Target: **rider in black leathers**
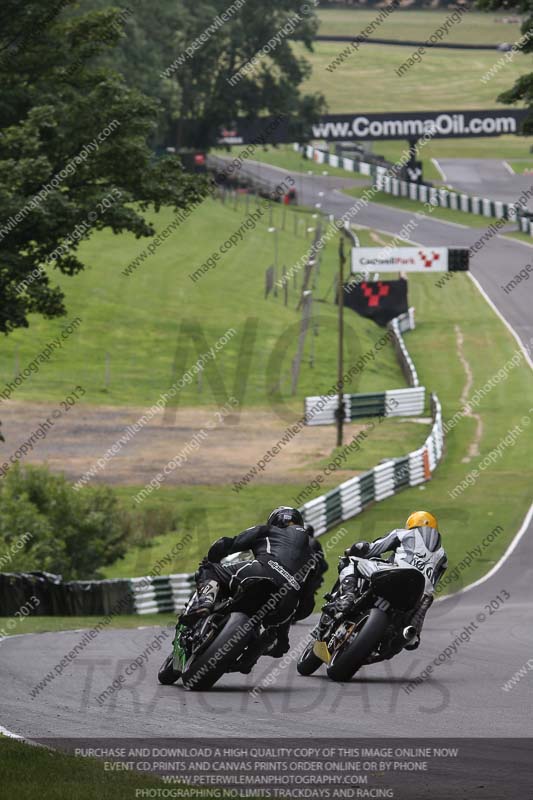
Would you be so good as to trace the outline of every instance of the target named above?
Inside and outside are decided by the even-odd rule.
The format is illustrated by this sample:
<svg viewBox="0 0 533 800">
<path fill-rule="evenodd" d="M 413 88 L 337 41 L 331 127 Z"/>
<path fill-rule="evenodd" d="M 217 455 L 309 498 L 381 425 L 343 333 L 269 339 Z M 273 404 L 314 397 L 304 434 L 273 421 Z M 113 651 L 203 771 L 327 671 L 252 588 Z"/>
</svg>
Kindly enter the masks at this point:
<svg viewBox="0 0 533 800">
<path fill-rule="evenodd" d="M 257 525 L 246 530 L 234 537 L 223 537 L 217 540 L 208 551 L 207 558 L 202 561 L 196 574 L 197 591 L 185 611 L 187 617 L 211 613 L 222 585 L 231 594 L 248 579 L 267 578 L 274 581 L 276 586 L 285 588 L 276 609 L 276 641 L 268 654 L 277 658 L 289 650 L 288 630 L 295 616 L 300 619 L 311 612 L 306 610 L 312 605 L 316 582 L 317 572 L 323 569 L 323 563 L 311 537 L 303 526 L 303 518 L 298 510 L 290 507 L 279 507 L 270 514 L 266 525 Z M 241 561 L 223 565 L 218 562 L 226 556 L 251 549 L 254 556 L 254 561 Z"/>
</svg>

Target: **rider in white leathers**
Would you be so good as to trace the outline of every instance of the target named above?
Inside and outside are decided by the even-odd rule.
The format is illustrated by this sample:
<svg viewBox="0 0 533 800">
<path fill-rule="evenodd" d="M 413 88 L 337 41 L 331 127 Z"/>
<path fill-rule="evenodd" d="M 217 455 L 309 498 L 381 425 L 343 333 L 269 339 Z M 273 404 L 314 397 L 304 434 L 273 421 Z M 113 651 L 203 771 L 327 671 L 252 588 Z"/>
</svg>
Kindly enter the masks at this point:
<svg viewBox="0 0 533 800">
<path fill-rule="evenodd" d="M 434 590 L 448 565 L 447 555 L 442 545 L 437 520 L 433 514 L 418 510 L 409 516 L 404 528 L 395 529 L 385 536 L 372 542 L 358 542 L 345 551 L 345 558 L 341 565 L 339 578 L 340 588 L 336 604 L 337 611 L 344 611 L 354 602 L 358 579 L 368 579 L 374 572 L 402 568 L 417 568 L 424 576 L 426 585 L 424 595 L 414 611 L 404 634 L 409 641 L 405 648 L 410 650 L 418 648 L 420 635 L 425 616 L 433 601 Z M 370 560 L 390 551 L 389 562 Z"/>
</svg>

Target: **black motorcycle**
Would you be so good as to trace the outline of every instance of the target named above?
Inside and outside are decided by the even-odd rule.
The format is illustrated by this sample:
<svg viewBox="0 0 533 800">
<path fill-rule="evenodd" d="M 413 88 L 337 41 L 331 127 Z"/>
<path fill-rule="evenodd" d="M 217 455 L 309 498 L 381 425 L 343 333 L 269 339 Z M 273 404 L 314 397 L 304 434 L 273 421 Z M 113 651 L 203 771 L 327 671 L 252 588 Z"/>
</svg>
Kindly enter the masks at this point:
<svg viewBox="0 0 533 800">
<path fill-rule="evenodd" d="M 305 676 L 313 674 L 324 662 L 327 666 L 327 676 L 335 681 L 349 681 L 361 667 L 391 658 L 402 650 L 417 632 L 407 624 L 411 613 L 422 597 L 425 589 L 425 579 L 421 572 L 413 568 L 399 568 L 375 573 L 367 580 L 351 607 L 341 612 L 337 611 L 334 592 L 338 589 L 338 581 L 331 594 L 324 596 L 328 602 L 323 607 L 320 622 L 311 634 L 312 638 L 303 652 L 297 664 L 298 673 Z"/>
<path fill-rule="evenodd" d="M 276 612 L 278 605 L 276 594 L 280 590 L 274 582 L 263 578 L 256 580 L 252 578 L 238 588 L 233 597 L 221 596 L 210 615 L 188 618 L 186 609 L 178 620 L 172 654 L 166 658 L 158 673 L 159 682 L 166 685 L 173 684 L 181 677 L 184 687 L 190 690 L 205 690 L 211 688 L 225 673 L 238 672 L 248 674 L 260 657 L 266 653 L 276 640 Z"/>
</svg>

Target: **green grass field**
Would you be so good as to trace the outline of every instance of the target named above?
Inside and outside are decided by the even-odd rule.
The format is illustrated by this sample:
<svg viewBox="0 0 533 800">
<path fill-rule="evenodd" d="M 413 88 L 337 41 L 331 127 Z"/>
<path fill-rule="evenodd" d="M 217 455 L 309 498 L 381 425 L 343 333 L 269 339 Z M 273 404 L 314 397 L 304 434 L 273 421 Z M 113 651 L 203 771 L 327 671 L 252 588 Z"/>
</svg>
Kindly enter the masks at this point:
<svg viewBox="0 0 533 800">
<path fill-rule="evenodd" d="M 440 139 L 430 140 L 419 149 L 419 156 L 423 163 L 424 179 L 438 183 L 442 183 L 442 176 L 433 163 L 431 159 L 464 158 L 481 158 L 505 160 L 513 166 L 513 159 L 519 159 L 518 163 L 529 164 L 533 167 L 533 161 L 527 160 L 532 144 L 531 138 L 507 135 L 502 137 L 465 139 Z M 384 142 L 375 143 L 374 150 L 380 153 L 388 160 L 395 162 L 400 158 L 405 148 L 405 142 L 389 140 Z"/>
<path fill-rule="evenodd" d="M 6 635 L 17 635 L 35 633 L 43 633 L 72 630 L 91 629 L 99 617 L 95 616 L 47 616 L 35 615 L 21 619 L 18 626 L 10 631 L 6 630 Z M 169 625 L 175 623 L 175 616 L 170 614 L 147 614 L 145 615 L 115 615 L 106 626 L 110 628 L 137 628 L 143 626 L 162 626 Z M 4 630 L 11 617 L 0 617 L 0 630 Z"/>
<path fill-rule="evenodd" d="M 432 160 L 452 158 L 481 158 L 506 160 L 517 174 L 524 174 L 524 170 L 533 168 L 533 160 L 529 157 L 532 140 L 526 137 L 509 135 L 493 138 L 453 139 L 438 139 L 430 140 L 419 149 L 418 156 L 423 163 L 424 180 L 443 185 L 443 177 Z M 254 160 L 273 165 L 289 171 L 303 173 L 311 172 L 317 175 L 339 176 L 357 179 L 363 177 L 360 173 L 318 164 L 302 157 L 300 153 L 294 151 L 292 145 L 279 145 L 281 146 L 258 149 L 253 156 Z M 405 140 L 386 140 L 372 143 L 372 152 L 380 155 L 392 163 L 398 162 L 405 154 L 406 144 Z M 330 143 L 330 151 L 334 153 L 334 144 Z M 218 151 L 223 155 L 227 155 L 227 151 Z"/>
<path fill-rule="evenodd" d="M 0 775 L 2 783 L 2 796 L 7 799 L 32 800 L 37 797 L 47 800 L 63 800 L 74 797 L 80 800 L 130 800 L 142 794 L 136 794 L 142 790 L 154 792 L 145 796 L 172 796 L 161 794 L 166 790 L 162 780 L 137 771 L 112 772 L 104 768 L 104 760 L 70 755 L 42 747 L 35 747 L 0 735 Z M 218 795 L 207 790 L 201 795 L 208 800 Z M 179 790 L 179 784 L 173 788 Z"/>
<path fill-rule="evenodd" d="M 258 148 L 253 154 L 252 160 L 259 162 L 273 165 L 291 172 L 308 173 L 324 177 L 332 176 L 335 177 L 360 178 L 361 174 L 357 172 L 349 171 L 339 168 L 318 164 L 312 160 L 303 157 L 301 153 L 295 151 L 292 144 Z M 219 155 L 228 156 L 228 151 L 223 148 L 212 151 Z M 234 154 L 239 151 L 235 147 Z M 298 183 L 295 188 L 298 190 Z"/>
<path fill-rule="evenodd" d="M 492 13 L 469 12 L 461 18 L 461 22 L 450 26 L 445 41 L 453 43 L 498 44 L 504 42 L 514 42 L 520 38 L 520 27 L 518 23 L 504 24 L 498 21 L 511 13 Z M 424 41 L 444 22 L 451 11 L 447 9 L 419 10 L 400 9 L 391 14 L 371 36 L 378 38 Z M 380 9 L 354 9 L 348 8 L 332 9 L 328 8 L 317 11 L 320 21 L 319 35 L 357 35 L 376 18 Z"/>
<path fill-rule="evenodd" d="M 533 237 L 530 235 L 522 232 L 516 231 L 518 232 L 513 232 L 505 234 L 504 235 L 510 238 L 513 238 L 523 242 L 530 246 L 533 246 Z"/>
<path fill-rule="evenodd" d="M 264 300 L 265 270 L 275 259 L 276 235 L 278 239 L 278 278 L 283 264 L 289 268 L 309 252 L 313 235 L 303 230 L 317 225 L 316 217 L 287 209 L 284 232 L 282 228 L 283 206 L 274 205 L 272 222 L 279 232 L 269 232 L 269 213 L 209 271 L 195 283 L 188 277 L 247 219 L 243 198 L 236 209 L 209 199 L 129 278 L 121 272 L 148 243 L 127 234 L 116 236 L 107 231 L 96 234 L 79 249 L 88 269 L 74 278 L 58 276 L 58 283 L 65 289 L 69 320 L 79 315 L 83 323 L 53 356 L 12 393 L 17 400 L 60 401 L 78 383 L 85 388 L 84 402 L 114 405 L 150 405 L 232 326 L 237 332 L 211 362 L 206 363 L 201 394 L 195 381 L 178 393 L 180 406 L 219 403 L 222 389 L 214 395 L 209 381 L 221 379 L 230 395 L 237 375 L 245 373 L 243 354 L 252 352 L 250 368 L 242 396 L 242 405 L 267 405 L 269 390 L 276 387 L 280 374 L 284 394 L 296 348 L 295 332 L 300 328 L 301 312 L 296 310 L 304 270 L 297 273 L 298 290 L 291 281 L 288 306 L 284 307 L 281 295 Z M 314 315 L 319 324 L 313 368 L 305 358 L 296 397 L 290 399 L 295 410 L 301 411 L 303 396 L 327 390 L 336 380 L 330 357 L 336 343 L 336 307 L 332 304 L 334 279 L 338 266 L 338 234 L 326 245 L 314 295 L 317 300 L 328 296 L 329 303 L 314 303 Z M 43 347 L 64 327 L 65 321 L 33 317 L 30 328 L 17 331 L 6 340 L 0 355 L 0 389 L 39 354 Z M 392 353 L 385 355 L 378 369 L 372 366 L 350 385 L 353 391 L 376 391 L 398 383 L 401 373 Z M 354 318 L 348 325 L 351 356 L 371 350 L 380 333 L 371 322 L 362 323 Z M 157 216 L 156 227 L 160 231 L 173 217 L 166 209 Z M 258 319 L 255 342 L 245 325 L 250 318 Z M 189 330 L 184 332 L 181 325 L 195 322 L 196 350 Z M 105 385 L 107 352 L 109 356 L 109 387 Z M 284 356 L 273 348 L 288 343 Z"/>
<path fill-rule="evenodd" d="M 515 160 L 511 159 L 507 159 L 507 162 L 513 170 L 515 174 L 530 174 L 533 169 L 533 161 L 531 158 L 522 160 L 518 159 Z"/>
<path fill-rule="evenodd" d="M 302 86 L 303 90 L 322 92 L 327 100 L 329 113 L 447 110 L 497 108 L 496 98 L 503 91 L 511 87 L 516 79 L 530 69 L 530 62 L 524 57 L 519 55 L 485 83 L 480 79 L 501 58 L 501 53 L 488 51 L 431 50 L 417 63 L 400 76 L 396 72 L 416 48 L 364 44 L 332 72 L 326 69 L 347 45 L 340 42 L 316 42 L 312 54 L 307 53 L 302 45 L 294 45 L 295 52 L 309 60 L 312 66 L 311 76 Z"/>
<path fill-rule="evenodd" d="M 273 258 L 273 239 L 266 224 L 260 225 L 212 271 L 195 284 L 186 276 L 243 222 L 244 211 L 210 201 L 184 224 L 178 240 L 169 239 L 128 279 L 120 272 L 144 245 L 129 236 L 95 235 L 82 249 L 91 269 L 73 279 L 64 278 L 70 317 L 79 314 L 85 322 L 59 354 L 16 392 L 19 398 L 37 400 L 60 399 L 73 382 L 86 385 L 88 403 L 151 404 L 169 384 L 183 310 L 200 319 L 209 345 L 231 325 L 240 330 L 247 315 L 259 316 L 259 346 L 253 351 L 244 404 L 266 406 L 265 368 L 276 337 L 299 321 L 295 292 L 287 309 L 279 298 L 264 300 L 264 268 Z M 411 509 L 424 504 L 440 513 L 452 564 L 494 524 L 505 523 L 505 532 L 470 569 L 469 580 L 483 574 L 515 532 L 529 502 L 532 464 L 523 438 L 464 495 L 451 502 L 447 494 L 471 467 L 462 462 L 473 435 L 473 421 L 465 418 L 446 438 L 446 457 L 431 483 L 402 493 L 346 524 L 350 539 L 377 536 L 401 523 Z M 417 310 L 418 328 L 406 338 L 423 383 L 440 394 L 446 419 L 457 410 L 465 376 L 456 351 L 454 324 L 460 325 L 465 337 L 465 350 L 474 374 L 474 387 L 480 386 L 509 358 L 516 345 L 466 275 L 456 275 L 441 288 L 428 276 L 411 276 L 409 301 Z M 281 485 L 250 485 L 236 497 L 230 486 L 162 487 L 145 505 L 175 510 L 179 521 L 172 531 L 154 537 L 131 549 L 126 558 L 106 570 L 108 577 L 145 575 L 185 531 L 195 530 L 194 544 L 171 569 L 178 572 L 193 569 L 211 541 L 222 535 L 231 535 L 264 517 L 271 508 L 298 495 L 304 484 L 295 472 L 294 482 Z M 298 396 L 291 402 L 295 413 L 301 412 L 302 396 L 327 389 L 336 378 L 332 358 L 336 341 L 336 315 L 331 288 L 337 263 L 336 240 L 325 251 L 315 296 L 328 299 L 320 305 L 320 332 L 315 344 L 315 366 L 311 370 L 306 349 Z M 533 387 L 530 371 L 523 366 L 492 392 L 479 409 L 483 420 L 482 455 L 486 454 L 527 410 Z M 390 419 L 379 434 L 371 437 L 349 463 L 350 469 L 368 469 L 382 458 L 398 455 L 422 444 L 428 428 Z M 31 359 L 63 323 L 33 319 L 31 328 L 8 338 L 0 362 L 1 373 L 7 380 L 16 349 L 21 366 Z M 356 390 L 369 391 L 405 385 L 391 348 L 365 369 Z M 292 216 L 303 218 L 302 213 L 290 211 L 279 237 L 279 260 L 289 264 L 305 251 L 311 241 L 293 234 Z M 357 338 L 359 350 L 347 352 L 347 361 L 372 346 L 381 331 L 355 315 L 346 315 L 347 341 Z M 219 358 L 227 385 L 232 386 L 239 347 L 230 342 Z M 207 381 L 201 396 L 196 386 L 183 392 L 182 405 L 212 404 L 215 398 Z M 111 386 L 103 392 L 103 356 L 107 346 L 111 351 Z M 124 487 L 116 490 L 127 509 L 138 487 Z M 273 224 L 281 228 L 281 207 L 275 207 Z M 172 217 L 167 210 L 157 219 L 159 228 Z M 374 243 L 369 232 L 360 232 L 363 244 Z M 508 508 L 503 521 L 498 517 L 504 502 Z M 192 363 L 196 357 L 192 349 L 186 363 Z M 334 476 L 328 486 L 341 482 Z M 317 472 L 324 463 L 316 459 Z"/>
<path fill-rule="evenodd" d="M 530 503 L 530 489 L 533 472 L 529 452 L 529 436 L 526 431 L 512 448 L 505 449 L 500 460 L 482 473 L 479 481 L 454 500 L 448 494 L 502 439 L 528 413 L 533 392 L 533 376 L 529 368 L 523 364 L 515 369 L 485 397 L 476 410 L 481 416 L 483 428 L 478 455 L 467 461 L 469 448 L 475 437 L 475 421 L 465 417 L 447 434 L 445 457 L 431 482 L 405 491 L 346 523 L 347 541 L 376 537 L 401 524 L 413 508 L 425 507 L 434 511 L 440 518 L 452 567 L 495 526 L 502 525 L 504 531 L 461 576 L 447 587 L 450 592 L 479 577 L 493 565 L 517 530 Z M 460 407 L 460 397 L 466 378 L 457 354 L 456 324 L 464 337 L 464 352 L 473 373 L 473 392 L 480 387 L 508 361 L 516 350 L 516 343 L 466 275 L 457 274 L 440 289 L 434 277 L 416 276 L 410 278 L 410 300 L 417 310 L 417 329 L 407 335 L 407 343 L 423 384 L 437 393 L 443 405 L 444 420 L 450 419 Z M 298 495 L 301 484 L 279 486 L 250 486 L 235 496 L 230 487 L 179 487 L 159 490 L 157 502 L 168 503 L 184 512 L 183 531 L 195 529 L 195 546 L 175 566 L 175 571 L 190 570 L 204 553 L 207 543 L 221 535 L 230 535 L 265 517 L 270 507 Z M 176 533 L 159 536 L 143 548 L 132 550 L 124 560 L 105 571 L 109 577 L 139 574 L 167 553 L 180 535 L 179 525 Z M 375 464 L 384 452 L 383 444 L 369 437 L 367 449 L 363 448 L 365 461 Z M 418 435 L 407 427 L 406 450 L 423 442 L 427 430 L 421 425 Z M 326 580 L 332 581 L 335 568 L 335 558 L 346 546 L 344 539 L 331 553 L 332 570 Z M 121 489 L 124 503 L 135 490 Z M 389 449 L 389 454 L 398 453 L 395 442 Z M 231 504 L 231 520 L 226 514 Z M 322 539 L 326 544 L 332 533 Z"/>
</svg>

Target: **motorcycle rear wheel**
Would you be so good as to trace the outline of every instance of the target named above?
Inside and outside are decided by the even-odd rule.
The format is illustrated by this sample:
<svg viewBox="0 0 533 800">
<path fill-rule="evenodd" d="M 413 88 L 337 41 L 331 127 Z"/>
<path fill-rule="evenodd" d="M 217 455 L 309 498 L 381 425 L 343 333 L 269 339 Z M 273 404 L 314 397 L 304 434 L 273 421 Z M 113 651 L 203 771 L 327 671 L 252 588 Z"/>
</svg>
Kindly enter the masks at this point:
<svg viewBox="0 0 533 800">
<path fill-rule="evenodd" d="M 336 651 L 327 669 L 327 676 L 335 681 L 345 682 L 350 680 L 363 665 L 365 661 L 381 640 L 389 623 L 387 613 L 377 608 L 373 608 L 353 640 Z"/>
<path fill-rule="evenodd" d="M 182 676 L 182 681 L 185 688 L 196 691 L 210 689 L 228 669 L 235 664 L 238 657 L 244 652 L 255 632 L 253 626 L 249 625 L 250 617 L 246 614 L 239 612 L 233 612 L 229 616 L 222 629 L 208 647 L 197 656 L 185 669 Z"/>
</svg>

